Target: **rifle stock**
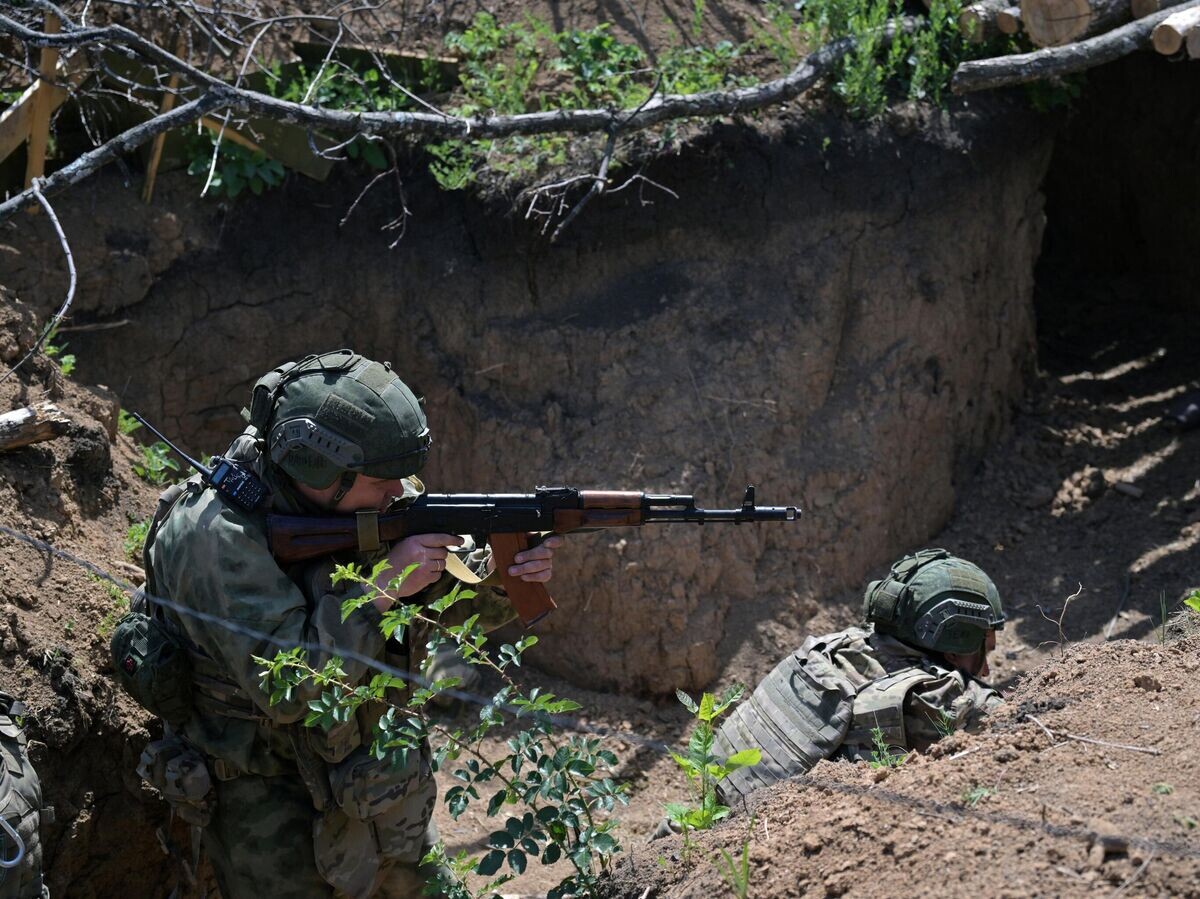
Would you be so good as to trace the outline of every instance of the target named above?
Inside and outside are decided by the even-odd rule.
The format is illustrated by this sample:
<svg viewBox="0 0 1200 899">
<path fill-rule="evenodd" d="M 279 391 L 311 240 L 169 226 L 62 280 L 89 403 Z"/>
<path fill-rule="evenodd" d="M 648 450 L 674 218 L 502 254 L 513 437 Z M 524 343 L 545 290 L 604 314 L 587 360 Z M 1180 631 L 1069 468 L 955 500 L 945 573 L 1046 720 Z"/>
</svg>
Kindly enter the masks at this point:
<svg viewBox="0 0 1200 899">
<path fill-rule="evenodd" d="M 528 627 L 557 607 L 542 584 L 526 582 L 506 574 L 515 554 L 530 546 L 529 534 L 584 532 L 615 527 L 634 527 L 652 523 L 732 523 L 799 520 L 801 513 L 797 507 L 756 507 L 754 486 L 750 486 L 738 509 L 712 510 L 696 508 L 694 497 L 655 495 L 631 491 L 582 491 L 569 487 L 539 488 L 532 494 L 426 494 L 399 511 L 385 514 L 361 513 L 356 516 L 319 516 L 267 515 L 267 533 L 272 555 L 283 565 L 348 551 L 369 551 L 411 535 L 430 533 L 469 534 L 488 538 L 503 585 L 522 623 Z"/>
</svg>

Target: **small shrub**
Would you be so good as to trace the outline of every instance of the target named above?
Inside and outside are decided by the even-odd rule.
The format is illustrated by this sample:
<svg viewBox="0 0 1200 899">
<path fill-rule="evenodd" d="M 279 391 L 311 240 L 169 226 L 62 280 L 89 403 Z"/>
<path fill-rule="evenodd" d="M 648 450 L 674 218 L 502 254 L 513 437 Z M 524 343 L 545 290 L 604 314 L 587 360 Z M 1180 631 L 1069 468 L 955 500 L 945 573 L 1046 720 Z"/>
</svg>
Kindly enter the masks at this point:
<svg viewBox="0 0 1200 899">
<path fill-rule="evenodd" d="M 905 762 L 908 756 L 901 747 L 895 747 L 889 744 L 882 729 L 876 726 L 871 732 L 873 748 L 868 764 L 872 769 L 887 768 L 898 768 Z"/>
<path fill-rule="evenodd" d="M 235 198 L 247 189 L 256 196 L 282 183 L 285 172 L 282 164 L 259 151 L 254 151 L 223 138 L 217 150 L 217 160 L 214 170 L 212 158 L 217 141 L 216 135 L 204 128 L 204 133 L 196 136 L 188 144 L 189 164 L 187 168 L 188 175 L 206 180 L 209 193 L 216 197 Z"/>
<path fill-rule="evenodd" d="M 136 420 L 129 412 L 124 409 L 120 409 L 118 419 L 118 431 L 123 435 L 129 436 L 137 430 L 141 428 L 141 423 Z"/>
<path fill-rule="evenodd" d="M 43 351 L 47 357 L 54 359 L 63 375 L 69 377 L 74 371 L 76 364 L 76 355 L 65 353 L 68 343 L 57 344 L 53 342 L 57 333 L 57 324 L 47 335 L 43 344 Z"/>
<path fill-rule="evenodd" d="M 730 809 L 717 802 L 716 785 L 734 771 L 757 764 L 761 759 L 761 751 L 757 748 L 744 749 L 724 759 L 713 754 L 715 739 L 714 722 L 743 696 L 746 687 L 736 683 L 718 697 L 704 692 L 698 704 L 683 691 L 676 691 L 677 698 L 695 717 L 696 723 L 685 755 L 672 752 L 672 757 L 691 782 L 696 805 L 670 803 L 666 805 L 667 817 L 686 832 L 690 830 L 707 830 L 730 813 Z"/>
<path fill-rule="evenodd" d="M 130 561 L 140 564 L 144 547 L 150 524 L 149 520 L 132 524 L 128 529 L 123 542 L 123 550 Z"/>
<path fill-rule="evenodd" d="M 153 485 L 162 485 L 172 481 L 172 472 L 179 472 L 179 464 L 171 455 L 171 451 L 167 444 L 157 440 L 154 444 L 141 446 L 142 461 L 132 466 L 136 474 L 144 480 Z"/>
</svg>

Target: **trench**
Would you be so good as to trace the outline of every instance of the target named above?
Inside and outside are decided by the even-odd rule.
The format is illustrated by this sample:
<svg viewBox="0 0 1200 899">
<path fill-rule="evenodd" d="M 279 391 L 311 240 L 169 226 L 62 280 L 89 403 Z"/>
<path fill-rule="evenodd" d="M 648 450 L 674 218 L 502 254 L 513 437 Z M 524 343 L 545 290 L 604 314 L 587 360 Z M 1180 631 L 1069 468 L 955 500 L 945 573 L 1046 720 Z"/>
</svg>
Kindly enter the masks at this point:
<svg viewBox="0 0 1200 899">
<path fill-rule="evenodd" d="M 850 620 L 863 578 L 901 553 L 935 539 L 987 562 L 1015 609 L 1013 653 L 1053 636 L 1034 611 L 1037 590 L 1058 589 L 1056 567 L 1102 565 L 1076 625 L 1085 637 L 1104 632 L 1125 570 L 1190 522 L 1195 440 L 1140 476 L 1138 464 L 1182 438 L 1168 429 L 1075 454 L 1048 448 L 1020 470 L 1007 460 L 1036 442 L 1030 392 L 1058 401 L 1045 385 L 1080 373 L 1129 372 L 1080 387 L 1107 418 L 1095 425 L 1138 427 L 1192 386 L 1196 258 L 1185 242 L 1195 231 L 1200 92 L 1184 67 L 1138 57 L 1094 72 L 1071 117 L 1038 118 L 1019 95 L 975 100 L 946 116 L 910 113 L 883 127 L 790 119 L 769 135 L 722 127 L 649 173 L 681 189 L 678 202 L 615 199 L 590 209 L 562 246 L 549 247 L 519 218 L 463 195 L 439 195 L 412 172 L 410 233 L 394 252 L 377 228 L 392 215 L 394 198 L 372 197 L 342 230 L 338 204 L 358 183 L 289 183 L 285 191 L 228 210 L 200 203 L 182 175 L 163 178 L 159 204 L 147 209 L 113 176 L 60 210 L 84 271 L 76 321 L 125 325 L 72 336 L 81 381 L 107 384 L 197 454 L 219 450 L 236 429 L 254 377 L 283 360 L 341 344 L 393 362 L 423 395 L 438 444 L 426 480 L 444 490 L 527 490 L 542 483 L 694 494 L 703 505 L 728 506 L 753 482 L 763 503 L 799 503 L 806 516 L 797 528 L 615 533 L 584 538 L 555 575 L 560 605 L 534 664 L 585 689 L 632 696 L 700 688 L 732 673 L 752 682 L 808 630 Z M 152 863 L 115 854 L 95 828 L 132 809 L 144 831 L 155 811 L 118 770 L 50 776 L 52 791 L 89 810 L 93 823 L 56 825 L 49 851 L 64 873 L 53 884 L 67 895 L 96 895 Z M 1024 492 L 1074 478 L 1084 459 L 1095 468 L 1126 472 L 1151 499 L 1138 506 L 1105 496 L 1023 533 L 1022 519 L 1051 516 L 1057 497 L 1032 511 Z M 58 248 L 34 227 L 5 238 L 5 284 L 43 311 L 60 297 Z M 1194 548 L 1148 561 L 1124 607 L 1123 636 L 1147 635 L 1159 595 L 1196 570 Z M 143 734 L 107 734 L 102 754 L 131 771 Z M 1090 530 L 1119 518 L 1127 545 L 1088 546 Z M 1034 650 L 1001 664 L 1008 682 L 1029 665 Z"/>
</svg>

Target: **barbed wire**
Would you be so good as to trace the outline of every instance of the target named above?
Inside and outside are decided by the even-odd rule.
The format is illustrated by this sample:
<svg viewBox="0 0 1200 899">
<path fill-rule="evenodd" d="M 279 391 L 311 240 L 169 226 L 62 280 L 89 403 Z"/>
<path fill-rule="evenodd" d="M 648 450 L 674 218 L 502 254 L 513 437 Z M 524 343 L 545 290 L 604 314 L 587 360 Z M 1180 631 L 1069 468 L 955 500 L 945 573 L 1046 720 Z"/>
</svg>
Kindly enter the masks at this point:
<svg viewBox="0 0 1200 899">
<path fill-rule="evenodd" d="M 829 790 L 845 795 L 878 800 L 900 806 L 921 814 L 960 821 L 967 818 L 1027 831 L 1038 831 L 1055 838 L 1091 841 L 1101 836 L 1106 842 L 1114 840 L 1149 851 L 1186 859 L 1200 859 L 1200 847 L 1179 841 L 1162 841 L 1144 837 L 1105 833 L 1101 835 L 1083 826 L 1058 824 L 1013 813 L 990 812 L 970 806 L 909 795 L 875 785 L 860 786 L 806 773 L 785 780 L 798 786 Z M 432 681 L 418 673 L 402 669 L 353 650 L 305 641 L 286 640 L 213 614 L 194 609 L 164 597 L 151 596 L 88 560 L 39 538 L 1 524 L 0 532 L 33 548 L 72 563 L 126 592 L 145 595 L 147 599 L 173 611 L 285 650 L 298 648 L 322 654 L 332 654 L 358 662 L 368 668 L 422 686 L 430 686 Z M 662 755 L 671 754 L 671 746 L 658 739 L 629 731 L 596 726 L 572 716 L 554 715 L 548 717 L 555 727 L 640 745 Z M 456 689 L 438 691 L 464 702 L 485 706 L 495 706 L 494 702 L 486 696 Z M 747 810 L 761 806 L 768 790 L 763 790 L 749 803 L 738 803 Z M 515 713 L 515 708 L 500 706 Z"/>
</svg>

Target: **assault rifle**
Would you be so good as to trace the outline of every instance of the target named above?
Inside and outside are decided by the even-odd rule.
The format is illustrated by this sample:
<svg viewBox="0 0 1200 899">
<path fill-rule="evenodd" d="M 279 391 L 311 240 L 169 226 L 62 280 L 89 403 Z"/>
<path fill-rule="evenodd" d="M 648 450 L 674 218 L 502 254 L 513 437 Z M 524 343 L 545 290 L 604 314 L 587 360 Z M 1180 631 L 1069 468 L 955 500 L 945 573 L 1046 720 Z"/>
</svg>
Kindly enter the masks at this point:
<svg viewBox="0 0 1200 899">
<path fill-rule="evenodd" d="M 464 534 L 486 537 L 492 549 L 495 565 L 512 606 L 525 626 L 530 626 L 557 607 L 543 585 L 507 575 L 514 556 L 544 534 L 564 534 L 659 523 L 732 523 L 799 520 L 801 512 L 795 507 L 756 507 L 754 486 L 747 487 L 741 508 L 721 510 L 697 509 L 693 495 L 653 495 L 632 491 L 589 491 L 566 487 L 540 487 L 532 494 L 426 494 L 396 512 L 360 512 L 352 516 L 300 516 L 268 514 L 267 533 L 272 554 L 283 565 L 350 550 L 368 552 L 411 535 L 433 533 Z"/>
</svg>

